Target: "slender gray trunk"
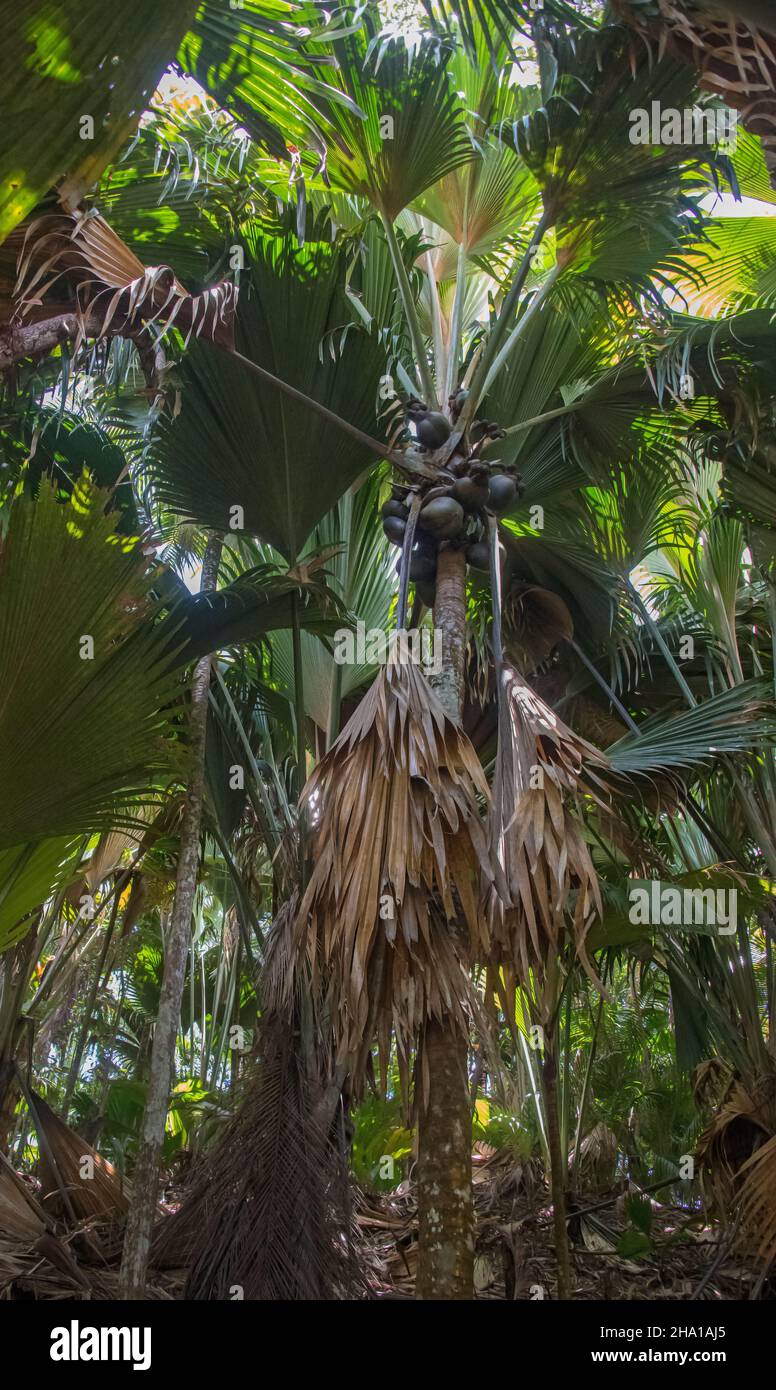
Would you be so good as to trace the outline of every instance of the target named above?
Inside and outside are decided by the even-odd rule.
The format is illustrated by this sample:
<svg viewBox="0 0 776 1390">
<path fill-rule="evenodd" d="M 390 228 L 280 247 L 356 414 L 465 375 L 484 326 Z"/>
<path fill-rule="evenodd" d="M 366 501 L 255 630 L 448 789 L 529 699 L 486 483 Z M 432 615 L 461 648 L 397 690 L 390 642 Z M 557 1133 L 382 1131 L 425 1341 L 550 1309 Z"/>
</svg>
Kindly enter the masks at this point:
<svg viewBox="0 0 776 1390">
<path fill-rule="evenodd" d="M 38 935 L 42 913 L 39 914 L 27 934 L 13 949 L 8 951 L 5 958 L 2 997 L 0 1004 L 0 1150 L 6 1151 L 15 1122 L 15 1108 L 17 1093 L 15 1074 L 18 1053 L 24 1040 L 24 1024 L 20 1016 L 37 952 Z"/>
<path fill-rule="evenodd" d="M 103 942 L 86 999 L 81 1027 L 76 1042 L 75 1049 L 68 1076 L 63 1104 L 63 1118 L 67 1121 L 70 1102 L 77 1083 L 83 1056 L 89 1037 L 97 995 L 113 933 L 115 928 L 120 899 L 117 883 L 109 922 L 106 928 Z M 126 880 L 129 876 L 127 872 L 122 877 Z"/>
<path fill-rule="evenodd" d="M 473 1298 L 474 1233 L 471 1176 L 471 1113 L 468 1083 L 468 1041 L 445 1019 L 427 1023 L 422 1046 L 429 1089 L 419 1109 L 417 1182 L 419 1229 L 419 1256 L 416 1293 L 418 1298 L 439 1301 L 464 1300 Z M 444 547 L 439 554 L 433 624 L 441 632 L 442 668 L 434 683 L 435 691 L 447 714 L 458 721 L 463 709 L 465 670 L 466 570 L 464 551 Z"/>
<path fill-rule="evenodd" d="M 191 690 L 189 773 L 181 832 L 174 904 L 165 941 L 164 967 L 158 1015 L 154 1031 L 150 1070 L 140 1148 L 132 1179 L 134 1196 L 126 1227 L 121 1270 L 121 1295 L 127 1299 L 143 1298 L 158 1194 L 162 1144 L 173 1073 L 176 1044 L 198 874 L 199 843 L 205 780 L 205 744 L 212 657 L 202 657 L 194 669 Z M 201 593 L 215 590 L 223 541 L 214 537 L 208 541 L 202 568 Z"/>
<path fill-rule="evenodd" d="M 561 1136 L 557 1080 L 557 1064 L 556 1045 L 554 1037 L 551 1042 L 547 1039 L 542 1067 L 542 1081 L 544 1093 L 550 1162 L 550 1181 L 553 1215 L 553 1225 L 558 1277 L 557 1295 L 559 1300 L 570 1300 L 573 1296 L 573 1289 L 566 1218 L 567 1159 Z"/>
</svg>

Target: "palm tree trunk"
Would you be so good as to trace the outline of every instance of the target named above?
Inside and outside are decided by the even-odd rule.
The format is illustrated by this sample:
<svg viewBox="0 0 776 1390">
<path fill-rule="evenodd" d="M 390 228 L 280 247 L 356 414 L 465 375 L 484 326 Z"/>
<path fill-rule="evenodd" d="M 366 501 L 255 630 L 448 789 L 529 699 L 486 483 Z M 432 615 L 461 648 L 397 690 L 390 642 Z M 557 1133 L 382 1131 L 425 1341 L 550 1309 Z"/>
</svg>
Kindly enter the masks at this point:
<svg viewBox="0 0 776 1390">
<path fill-rule="evenodd" d="M 162 1143 L 173 1074 L 176 1043 L 198 873 L 199 842 L 205 781 L 205 743 L 212 658 L 205 656 L 195 666 L 191 689 L 189 776 L 181 832 L 174 904 L 165 943 L 164 967 L 158 1015 L 154 1031 L 150 1071 L 140 1148 L 133 1176 L 134 1199 L 127 1222 L 121 1271 L 121 1297 L 143 1298 L 148 1260 L 158 1193 Z M 200 592 L 215 590 L 222 546 L 221 538 L 209 539 L 203 561 Z"/>
<path fill-rule="evenodd" d="M 419 1258 L 416 1291 L 418 1298 L 433 1300 L 464 1300 L 472 1298 L 474 1245 L 471 1176 L 471 1115 L 468 1085 L 468 1043 L 451 1024 L 444 1019 L 427 1023 L 418 1068 L 427 1081 L 418 1119 L 418 1170 Z M 434 621 L 442 640 L 441 674 L 434 680 L 435 692 L 450 718 L 459 719 L 463 710 L 466 612 L 465 558 L 462 551 L 444 547 L 439 553 Z"/>
</svg>

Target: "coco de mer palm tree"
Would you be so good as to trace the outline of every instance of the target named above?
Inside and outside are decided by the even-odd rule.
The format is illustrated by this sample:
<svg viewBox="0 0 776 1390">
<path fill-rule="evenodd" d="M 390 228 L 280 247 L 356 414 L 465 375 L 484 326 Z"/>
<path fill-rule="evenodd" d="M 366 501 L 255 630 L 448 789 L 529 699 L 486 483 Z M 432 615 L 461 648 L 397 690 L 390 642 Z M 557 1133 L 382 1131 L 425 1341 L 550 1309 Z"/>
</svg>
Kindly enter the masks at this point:
<svg viewBox="0 0 776 1390">
<path fill-rule="evenodd" d="M 498 80 L 511 55 L 496 25 L 469 32 L 469 51 L 438 35 L 413 46 L 380 34 L 376 13 L 357 32 L 326 38 L 328 92 L 313 86 L 327 159 L 294 151 L 291 209 L 273 203 L 289 178 L 258 159 L 214 235 L 219 183 L 195 234 L 214 238 L 221 257 L 240 269 L 234 344 L 214 333 L 170 346 L 178 371 L 170 384 L 161 361 L 149 365 L 162 410 L 151 449 L 138 450 L 134 485 L 161 517 L 231 538 L 226 554 L 239 576 L 224 601 L 216 648 L 289 627 L 273 650 L 287 665 L 293 738 L 277 724 L 273 737 L 295 755 L 297 788 L 310 755 L 318 759 L 296 818 L 286 815 L 279 769 L 254 753 L 229 662 L 215 675 L 212 715 L 239 747 L 211 778 L 213 806 L 234 768 L 247 767 L 255 817 L 272 860 L 274 980 L 266 1053 L 273 1082 L 245 1111 L 238 1139 L 261 1152 L 255 1165 L 231 1133 L 230 1182 L 212 1181 L 189 1291 L 215 1297 L 234 1283 L 267 1296 L 304 1285 L 292 1268 L 300 1206 L 292 1207 L 282 1256 L 261 1269 L 270 1196 L 265 1162 L 279 1077 L 292 1077 L 299 1124 L 343 1120 L 343 1094 L 359 1095 L 375 1045 L 378 1067 L 396 1047 L 408 1090 L 414 1072 L 419 1135 L 420 1293 L 431 1298 L 469 1297 L 472 1267 L 469 1039 L 499 1004 L 512 1027 L 518 996 L 543 1030 L 542 1069 L 561 1295 L 571 1292 L 563 1213 L 564 1157 L 557 1099 L 558 1009 L 603 906 L 592 829 L 612 855 L 642 853 L 610 816 L 617 775 L 660 776 L 768 741 L 761 686 L 746 679 L 721 702 L 692 669 L 681 678 L 699 705 L 677 719 L 671 703 L 646 708 L 665 717 L 645 728 L 640 694 L 604 758 L 537 693 L 548 658 L 635 641 L 628 623 L 640 596 L 626 587 L 630 564 L 684 544 L 675 460 L 691 426 L 698 441 L 715 432 L 755 354 L 773 353 L 767 314 L 708 328 L 678 313 L 672 285 L 697 285 L 707 220 L 700 203 L 735 167 L 706 146 L 656 148 L 631 144 L 629 112 L 654 96 L 681 110 L 697 97 L 691 72 L 667 59 L 654 67 L 621 26 L 549 6 L 535 21 L 540 61 L 532 83 Z M 412 666 L 389 665 L 343 716 L 343 674 L 313 651 L 301 627 L 327 634 L 345 620 L 320 567 L 339 564 L 338 539 L 384 558 L 383 532 L 403 553 L 398 624 L 431 620 L 441 635 L 442 668 L 433 684 Z M 132 242 L 132 181 L 152 180 L 155 160 L 140 140 L 138 162 L 99 194 L 107 223 Z M 236 103 L 247 130 L 268 141 L 253 70 L 241 47 Z M 126 1244 L 133 1289 L 143 1287 L 149 1199 Z M 241 1233 L 219 1262 L 202 1254 L 227 1212 Z M 185 218 L 154 264 L 174 266 L 193 251 Z M 498 749 L 470 737 L 477 691 L 486 724 L 497 709 Z M 344 504 L 368 468 L 373 492 L 356 530 Z M 653 489 L 655 526 L 634 536 L 633 498 L 644 500 L 643 477 Z M 625 708 L 595 663 L 583 667 L 618 717 Z M 156 1067 L 148 1143 L 158 1148 L 162 1070 Z M 218 166 L 202 119 L 203 165 L 215 180 Z M 201 604 L 191 615 L 192 643 L 201 638 L 209 613 Z M 176 950 L 185 934 L 193 876 L 188 872 Z M 89 256 L 93 292 L 104 296 L 106 280 Z M 480 762 L 497 753 L 492 795 Z M 148 319 L 160 306 L 133 294 Z M 136 272 L 113 289 L 131 297 Z M 181 852 L 191 869 L 193 833 Z"/>
</svg>

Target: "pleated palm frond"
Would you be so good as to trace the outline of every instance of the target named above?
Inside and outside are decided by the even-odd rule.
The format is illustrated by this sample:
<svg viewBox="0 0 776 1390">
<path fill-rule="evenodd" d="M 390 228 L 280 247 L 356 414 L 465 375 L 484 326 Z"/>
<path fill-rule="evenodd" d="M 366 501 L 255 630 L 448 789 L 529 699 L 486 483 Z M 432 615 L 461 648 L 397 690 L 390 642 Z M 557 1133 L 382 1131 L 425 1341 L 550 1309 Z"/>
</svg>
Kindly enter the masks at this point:
<svg viewBox="0 0 776 1390">
<path fill-rule="evenodd" d="M 157 498 L 178 515 L 218 530 L 229 530 L 233 505 L 243 506 L 245 531 L 271 544 L 291 562 L 301 555 L 310 532 L 370 463 L 370 452 L 362 442 L 287 399 L 273 384 L 260 380 L 240 360 L 200 342 L 193 344 L 181 367 L 182 397 L 180 414 L 164 425 L 151 469 Z M 317 241 L 300 248 L 286 238 L 263 237 L 252 229 L 246 256 L 247 285 L 242 290 L 235 325 L 238 351 L 262 370 L 272 373 L 363 432 L 374 431 L 376 391 L 386 362 L 380 343 L 354 326 L 346 332 L 343 327 L 350 317 L 345 290 L 346 265 L 343 256 L 327 242 Z"/>
<path fill-rule="evenodd" d="M 471 54 L 477 54 L 483 39 L 492 51 L 500 38 L 509 41 L 515 34 L 524 36 L 532 34 L 532 27 L 537 21 L 566 22 L 580 26 L 592 22 L 578 13 L 577 7 L 566 0 L 543 0 L 541 7 L 527 0 L 422 0 L 424 10 L 437 30 L 461 39 Z"/>
<path fill-rule="evenodd" d="M 269 633 L 291 628 L 297 622 L 302 630 L 319 638 L 332 636 L 351 624 L 342 604 L 327 583 L 325 575 L 303 574 L 297 569 L 282 572 L 272 565 L 259 565 L 247 570 L 215 593 L 204 595 L 189 595 L 181 581 L 175 582 L 169 571 L 166 576 L 170 607 L 165 623 L 169 636 L 170 655 L 176 669 L 210 652 L 249 641 L 260 641 Z"/>
<path fill-rule="evenodd" d="M 193 22 L 176 57 L 182 72 L 191 74 L 223 110 L 229 110 L 260 151 L 267 151 L 274 159 L 288 163 L 290 145 L 314 151 L 323 159 L 329 139 L 337 138 L 333 112 L 343 106 L 353 106 L 334 79 L 331 49 L 323 31 L 326 26 L 340 31 L 342 15 L 329 16 L 322 7 L 307 0 L 232 0 L 197 0 Z"/>
<path fill-rule="evenodd" d="M 45 1220 L 32 1204 L 21 1180 L 11 1167 L 0 1160 L 0 1228 L 5 1238 L 22 1239 L 33 1241 L 39 1238 L 46 1230 Z"/>
<path fill-rule="evenodd" d="M 128 13 L 123 5 L 106 6 L 102 0 L 85 0 L 77 6 L 51 5 L 48 0 L 29 0 L 22 15 L 7 4 L 3 8 L 3 50 L 0 62 L 0 82 L 6 119 L 0 147 L 0 241 L 30 213 L 52 186 L 65 178 L 61 192 L 77 202 L 137 128 L 146 100 L 173 57 L 198 8 L 194 0 L 173 0 L 162 6 L 154 0 L 140 0 L 127 23 Z M 92 120 L 91 132 L 85 137 L 84 116 Z"/>
<path fill-rule="evenodd" d="M 37 499 L 17 496 L 11 508 L 7 534 L 0 550 L 0 644 L 4 668 L 0 700 L 0 849 L 134 822 L 134 807 L 154 800 L 153 781 L 172 771 L 173 700 L 181 687 L 164 656 L 170 633 L 153 625 L 154 607 L 150 594 L 155 576 L 138 540 L 115 534 L 115 516 L 104 514 L 107 497 L 83 477 L 62 504 L 47 481 L 42 482 Z"/>
<path fill-rule="evenodd" d="M 114 1220 L 124 1216 L 128 1210 L 132 1194 L 131 1186 L 123 1181 L 113 1166 L 56 1115 L 40 1095 L 28 1090 L 27 1095 L 33 1121 L 38 1134 L 41 1150 L 39 1165 L 42 1199 L 50 1210 L 63 1205 L 69 1218 Z M 84 1180 L 85 1160 L 90 1160 L 91 1178 Z"/>
<path fill-rule="evenodd" d="M 238 290 L 231 282 L 222 282 L 191 296 L 167 266 L 146 267 L 99 214 L 93 210 L 70 215 L 58 212 L 38 217 L 28 225 L 18 260 L 18 276 L 14 294 L 20 316 L 28 315 L 63 278 L 74 289 L 79 331 L 78 341 L 87 336 L 104 337 L 105 333 L 164 325 L 167 330 L 176 325 L 187 342 L 192 335 L 230 344 Z"/>
<path fill-rule="evenodd" d="M 381 672 L 325 758 L 317 766 L 304 788 L 302 803 L 310 822 L 311 873 L 297 919 L 297 947 L 308 952 L 314 981 L 330 996 L 338 1048 L 359 1080 L 373 1036 L 377 1036 L 384 1067 L 393 1032 L 405 1057 L 425 1019 L 450 1015 L 460 1027 L 467 1027 L 471 1002 L 467 960 L 487 948 L 478 901 L 481 880 L 494 883 L 480 804 L 488 802 L 488 788 L 480 763 L 466 735 L 447 715 L 420 671 L 409 662 L 391 661 Z"/>
<path fill-rule="evenodd" d="M 13 846 L 0 851 L 0 954 L 17 943 L 30 929 L 33 912 L 55 891 L 74 876 L 82 846 L 78 839 L 66 836 Z"/>
<path fill-rule="evenodd" d="M 580 803 L 585 793 L 605 809 L 606 786 L 603 776 L 606 766 L 605 756 L 570 730 L 510 666 L 503 668 L 499 736 L 489 827 L 491 853 L 503 867 L 511 904 L 507 909 L 492 890 L 486 894 L 486 907 L 500 961 L 512 967 L 523 980 L 560 950 L 568 922 L 575 949 L 586 968 L 585 938 L 594 915 L 603 912 L 598 878 L 579 825 Z"/>
<path fill-rule="evenodd" d="M 739 1199 L 743 1227 L 748 1233 L 757 1256 L 770 1268 L 776 1258 L 776 1135 L 772 1135 L 742 1166 L 740 1172 L 743 1182 Z"/>
<path fill-rule="evenodd" d="M 411 202 L 448 173 L 473 159 L 473 147 L 466 130 L 463 107 L 449 72 L 450 49 L 426 40 L 414 48 L 401 36 L 379 32 L 377 15 L 366 11 L 362 28 L 348 31 L 332 41 L 341 91 L 349 100 L 332 107 L 332 120 L 338 137 L 328 150 L 327 171 L 335 188 L 363 197 L 392 222 Z"/>
<path fill-rule="evenodd" d="M 631 777 L 653 777 L 709 765 L 720 752 L 744 757 L 759 750 L 773 747 L 776 740 L 776 719 L 766 682 L 753 679 L 722 691 L 690 709 L 681 709 L 676 713 L 654 715 L 642 722 L 638 734 L 629 732 L 608 747 L 607 756 L 615 773 Z"/>
</svg>

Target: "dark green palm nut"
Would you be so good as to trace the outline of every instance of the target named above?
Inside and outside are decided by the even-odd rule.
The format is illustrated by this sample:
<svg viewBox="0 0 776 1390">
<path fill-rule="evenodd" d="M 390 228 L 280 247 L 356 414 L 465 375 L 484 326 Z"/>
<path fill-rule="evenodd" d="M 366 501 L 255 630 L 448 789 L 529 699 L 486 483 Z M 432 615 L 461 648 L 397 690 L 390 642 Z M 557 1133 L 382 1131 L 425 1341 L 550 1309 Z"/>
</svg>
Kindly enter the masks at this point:
<svg viewBox="0 0 776 1390">
<path fill-rule="evenodd" d="M 504 474 L 494 474 L 490 480 L 488 490 L 488 499 L 489 505 L 494 512 L 499 513 L 506 511 L 514 500 L 517 490 L 515 480 Z"/>
<path fill-rule="evenodd" d="M 474 511 L 487 504 L 489 497 L 488 484 L 476 480 L 470 477 L 462 477 L 454 486 L 452 490 L 453 497 L 463 506 L 466 511 Z"/>
<path fill-rule="evenodd" d="M 400 501 L 392 498 L 384 503 L 381 510 L 382 517 L 384 519 L 390 516 L 400 518 L 406 522 L 409 515 L 409 509 Z"/>
<path fill-rule="evenodd" d="M 427 553 L 416 551 L 411 555 L 409 575 L 412 582 L 433 581 L 436 573 L 436 559 Z"/>
<path fill-rule="evenodd" d="M 489 570 L 489 550 L 488 545 L 484 542 L 475 542 L 467 548 L 466 557 L 468 564 L 473 568 L 485 571 Z"/>
<path fill-rule="evenodd" d="M 398 517 L 389 514 L 383 521 L 383 531 L 388 540 L 393 544 L 399 546 L 403 544 L 406 527 L 405 521 Z"/>
<path fill-rule="evenodd" d="M 464 521 L 464 512 L 461 504 L 451 497 L 438 497 L 424 506 L 419 515 L 419 524 L 421 528 L 439 540 L 447 540 L 455 538 L 461 531 Z"/>
<path fill-rule="evenodd" d="M 416 585 L 416 593 L 427 608 L 433 608 L 435 602 L 436 592 L 435 584 L 431 581 L 419 581 Z"/>
</svg>

